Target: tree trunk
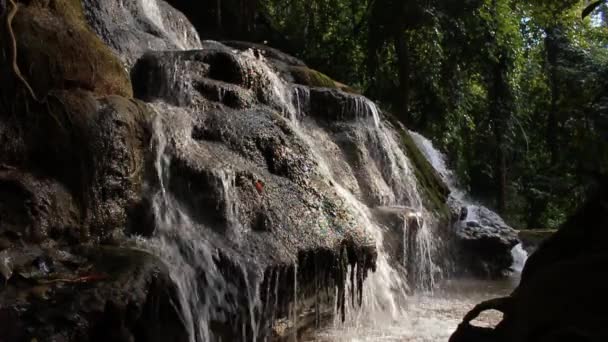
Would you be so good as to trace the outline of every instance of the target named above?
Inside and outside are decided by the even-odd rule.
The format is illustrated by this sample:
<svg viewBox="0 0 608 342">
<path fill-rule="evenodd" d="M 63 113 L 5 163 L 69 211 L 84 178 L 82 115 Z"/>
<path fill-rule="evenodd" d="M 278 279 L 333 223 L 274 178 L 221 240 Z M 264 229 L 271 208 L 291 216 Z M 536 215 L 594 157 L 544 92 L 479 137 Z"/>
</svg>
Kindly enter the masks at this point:
<svg viewBox="0 0 608 342">
<path fill-rule="evenodd" d="M 497 212 L 504 215 L 507 205 L 507 143 L 506 134 L 514 107 L 514 99 L 509 82 L 508 74 L 513 67 L 513 61 L 509 59 L 508 54 L 504 51 L 505 47 L 500 45 L 495 36 L 493 42 L 497 51 L 498 60 L 491 62 L 490 75 L 490 82 L 488 92 L 490 107 L 490 117 L 492 124 L 495 144 L 494 176 Z M 499 24 L 499 19 L 497 11 L 497 1 L 492 0 L 492 15 L 495 22 L 494 24 L 497 28 Z"/>
<path fill-rule="evenodd" d="M 557 39 L 558 29 L 555 27 L 551 27 L 546 30 L 545 46 L 550 85 L 551 99 L 549 111 L 547 118 L 547 123 L 546 140 L 550 155 L 551 163 L 552 166 L 556 165 L 559 159 L 558 136 L 558 104 L 559 90 L 557 70 L 558 48 L 559 50 Z"/>
<path fill-rule="evenodd" d="M 394 41 L 395 49 L 397 57 L 399 81 L 399 93 L 396 102 L 399 115 L 400 118 L 404 124 L 411 124 L 411 119 L 409 111 L 410 87 L 409 83 L 410 71 L 409 48 L 407 40 L 403 32 L 398 32 L 395 34 Z"/>
<path fill-rule="evenodd" d="M 509 64 L 504 56 L 499 58 L 499 61 L 492 66 L 492 79 L 489 93 L 490 97 L 490 113 L 493 127 L 493 131 L 496 147 L 496 152 L 494 164 L 494 177 L 496 196 L 496 206 L 499 213 L 504 213 L 506 209 L 507 199 L 507 172 L 507 144 L 505 132 L 507 132 L 513 108 L 513 98 L 507 76 Z"/>
</svg>

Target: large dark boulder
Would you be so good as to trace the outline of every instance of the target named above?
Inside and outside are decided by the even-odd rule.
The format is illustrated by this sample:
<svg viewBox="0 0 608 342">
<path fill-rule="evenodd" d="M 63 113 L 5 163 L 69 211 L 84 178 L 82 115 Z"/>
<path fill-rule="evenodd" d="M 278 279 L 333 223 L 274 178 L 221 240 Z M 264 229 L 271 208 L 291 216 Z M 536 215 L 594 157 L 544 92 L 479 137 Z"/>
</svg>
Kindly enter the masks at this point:
<svg viewBox="0 0 608 342">
<path fill-rule="evenodd" d="M 84 91 L 54 92 L 53 98 L 45 106 L 34 104 L 31 108 L 32 112 L 19 112 L 17 116 L 3 116 L 1 126 L 18 128 L 3 132 L 8 143 L 0 148 L 8 169 L 27 170 L 22 172 L 12 171 L 12 178 L 25 177 L 17 182 L 23 184 L 31 183 L 28 174 L 35 174 L 41 183 L 21 187 L 29 188 L 35 197 L 44 196 L 43 185 L 57 182 L 62 185 L 47 185 L 69 192 L 67 196 L 71 197 L 74 215 L 64 215 L 64 217 L 77 217 L 74 224 L 80 228 L 81 239 L 104 239 L 125 228 L 128 223 L 130 212 L 141 199 L 144 169 L 144 149 L 148 145 L 149 137 L 146 121 L 149 114 L 147 107 L 139 102 L 116 96 L 95 98 L 94 94 Z M 62 211 L 51 211 L 51 216 L 60 215 Z M 54 203 L 58 200 L 43 200 L 42 203 Z"/>
<path fill-rule="evenodd" d="M 148 128 L 149 107 L 132 98 L 131 82 L 120 61 L 87 25 L 80 1 L 51 0 L 20 2 L 12 26 L 3 25 L 1 32 L 3 44 L 0 62 L 7 67 L 0 71 L 3 90 L 0 94 L 0 274 L 0 339 L 8 341 L 79 341 L 186 340 L 188 336 L 179 316 L 180 309 L 175 288 L 164 265 L 148 254 L 123 248 L 100 247 L 99 243 L 125 245 L 124 235 L 135 222 L 133 213 L 142 200 L 146 153 L 150 135 Z M 14 33 L 17 50 L 16 66 L 9 58 L 13 55 L 10 29 Z"/>
<path fill-rule="evenodd" d="M 21 3 L 11 27 L 16 39 L 18 62 L 23 78 L 18 77 L 14 67 L 3 68 L 0 77 L 4 85 L 0 98 L 0 161 L 6 170 L 11 170 L 12 184 L 22 189 L 18 200 L 33 204 L 37 209 L 27 211 L 32 217 L 20 223 L 22 232 L 29 225 L 38 226 L 35 230 L 39 232 L 50 230 L 78 232 L 69 236 L 79 236 L 78 241 L 111 239 L 128 225 L 130 213 L 140 200 L 144 169 L 144 149 L 148 145 L 149 135 L 147 128 L 148 108 L 140 102 L 128 98 L 132 95 L 131 83 L 120 62 L 87 25 L 80 1 L 52 0 L 54 1 Z M 22 204 L 12 204 L 11 213 L 0 220 L 9 220 L 23 215 L 24 210 Z M 9 60 L 11 44 L 6 44 L 0 58 L 5 65 L 11 66 L 13 61 Z M 11 39 L 7 25 L 2 27 L 3 42 Z M 38 235 L 43 239 L 49 234 Z M 26 89 L 31 86 L 32 94 Z"/>
<path fill-rule="evenodd" d="M 456 222 L 453 227 L 454 231 L 455 239 L 459 246 L 462 259 L 461 262 L 469 269 L 465 270 L 477 275 L 495 277 L 503 275 L 508 272 L 513 262 L 511 250 L 520 242 L 517 231 L 509 226 L 494 212 L 483 206 L 469 205 L 463 208 L 467 212 L 463 212 L 462 219 Z"/>
</svg>

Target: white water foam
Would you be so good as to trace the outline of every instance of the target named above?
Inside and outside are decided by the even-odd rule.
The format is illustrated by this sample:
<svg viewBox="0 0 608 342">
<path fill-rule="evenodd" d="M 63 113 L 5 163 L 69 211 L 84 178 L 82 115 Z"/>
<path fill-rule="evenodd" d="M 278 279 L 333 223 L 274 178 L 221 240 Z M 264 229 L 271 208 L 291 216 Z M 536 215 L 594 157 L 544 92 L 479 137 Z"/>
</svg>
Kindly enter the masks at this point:
<svg viewBox="0 0 608 342">
<path fill-rule="evenodd" d="M 528 257 L 528 254 L 524 249 L 521 243 L 513 247 L 512 251 L 511 252 L 513 259 L 513 263 L 512 267 L 513 271 L 517 273 L 521 273 L 522 272 Z"/>
</svg>

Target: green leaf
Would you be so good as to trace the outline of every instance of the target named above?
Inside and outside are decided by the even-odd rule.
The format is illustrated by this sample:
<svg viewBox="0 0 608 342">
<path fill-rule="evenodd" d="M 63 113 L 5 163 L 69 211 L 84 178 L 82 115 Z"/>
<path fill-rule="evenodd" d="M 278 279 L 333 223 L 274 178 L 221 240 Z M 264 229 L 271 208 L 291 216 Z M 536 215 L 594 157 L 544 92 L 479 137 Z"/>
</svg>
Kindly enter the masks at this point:
<svg viewBox="0 0 608 342">
<path fill-rule="evenodd" d="M 592 3 L 585 8 L 582 13 L 582 17 L 583 19 L 589 15 L 597 8 L 603 3 L 607 1 L 605 0 L 599 0 Z"/>
</svg>

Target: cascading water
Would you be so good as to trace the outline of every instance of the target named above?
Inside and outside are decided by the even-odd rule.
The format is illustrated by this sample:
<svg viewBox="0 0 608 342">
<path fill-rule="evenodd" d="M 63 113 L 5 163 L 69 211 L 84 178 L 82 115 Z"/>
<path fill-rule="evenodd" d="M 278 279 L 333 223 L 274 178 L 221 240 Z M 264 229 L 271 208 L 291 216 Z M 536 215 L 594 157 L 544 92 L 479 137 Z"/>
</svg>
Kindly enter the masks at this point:
<svg viewBox="0 0 608 342">
<path fill-rule="evenodd" d="M 272 69 L 267 62 L 264 56 L 251 49 L 238 52 L 240 66 L 246 76 L 244 82 L 246 86 L 256 89 L 258 97 L 262 98 L 263 102 L 272 107 L 279 110 L 285 115 L 294 121 L 296 120 L 297 109 L 294 105 L 292 96 L 293 92 L 281 78 Z"/>
<path fill-rule="evenodd" d="M 450 201 L 452 204 L 467 209 L 461 212 L 465 214 L 460 217 L 461 224 L 467 225 L 472 223 L 476 225 L 480 224 L 489 226 L 496 225 L 500 227 L 506 227 L 504 221 L 495 213 L 482 205 L 474 203 L 460 186 L 453 172 L 446 166 L 446 157 L 434 147 L 431 141 L 418 133 L 411 131 L 409 132 L 417 146 L 442 179 L 450 189 Z M 517 244 L 511 250 L 511 255 L 513 259 L 511 269 L 517 273 L 521 272 L 528 256 L 521 244 Z"/>
<path fill-rule="evenodd" d="M 209 230 L 194 221 L 169 188 L 171 180 L 171 155 L 168 151 L 189 143 L 188 118 L 183 112 L 175 112 L 172 107 L 160 103 L 153 105 L 157 113 L 153 127 L 154 135 L 153 148 L 156 153 L 155 167 L 157 175 L 157 185 L 149 185 L 152 196 L 152 205 L 156 226 L 155 237 L 141 242 L 145 248 L 150 249 L 162 258 L 170 266 L 171 276 L 178 288 L 179 300 L 183 315 L 183 320 L 188 330 L 191 341 L 215 341 L 210 325 L 213 321 L 226 322 L 231 314 L 239 310 L 238 298 L 246 298 L 249 321 L 241 321 L 242 340 L 255 340 L 258 335 L 258 324 L 256 318 L 261 309 L 260 293 L 259 289 L 262 281 L 262 272 L 253 265 L 237 264 L 245 283 L 244 288 L 237 288 L 233 282 L 227 281 L 218 267 L 220 246 L 215 245 L 210 236 Z M 234 174 L 226 170 L 217 170 L 216 175 L 217 185 L 224 202 L 229 225 L 239 225 L 233 198 Z"/>
<path fill-rule="evenodd" d="M 409 244 L 405 243 L 403 249 L 414 249 L 402 252 L 410 257 L 402 261 L 404 266 L 409 264 L 416 265 L 412 271 L 417 273 L 410 279 L 415 279 L 414 287 L 432 289 L 435 284 L 435 275 L 438 269 L 433 260 L 436 248 L 431 227 L 434 222 L 433 215 L 423 207 L 423 203 L 410 162 L 397 140 L 393 131 L 380 121 L 379 111 L 375 104 L 364 97 L 356 96 L 353 100 L 348 102 L 346 108 L 352 112 L 357 120 L 352 123 L 357 134 L 367 148 L 365 156 L 379 171 L 375 176 L 377 183 L 385 183 L 386 192 L 377 204 L 387 206 L 401 206 L 404 217 L 404 240 L 413 241 Z M 377 270 L 368 276 L 362 289 L 357 289 L 357 282 L 350 282 L 346 289 L 346 298 L 353 297 L 360 291 L 362 295 L 361 308 L 354 305 L 346 305 L 344 319 L 336 312 L 334 316 L 339 330 L 360 331 L 362 335 L 371 326 L 383 326 L 390 322 L 395 322 L 406 317 L 405 307 L 409 287 L 404 276 L 391 265 L 390 258 L 383 246 L 384 234 L 383 229 L 373 218 L 369 207 L 353 194 L 343 183 L 343 179 L 335 177 L 341 172 L 334 167 L 332 161 L 337 157 L 324 151 L 331 143 L 329 138 L 314 121 L 310 120 L 300 123 L 294 123 L 293 128 L 297 135 L 309 146 L 316 158 L 319 171 L 324 178 L 331 180 L 337 193 L 354 211 L 360 225 L 370 232 L 375 239 L 378 256 L 376 263 Z M 295 86 L 293 100 L 300 120 L 306 116 L 305 110 L 309 108 L 310 92 L 307 88 Z M 413 218 L 417 223 L 417 227 L 407 227 L 407 222 Z M 347 279 L 353 277 L 357 270 L 351 266 Z"/>
<path fill-rule="evenodd" d="M 511 252 L 513 257 L 514 263 L 513 261 L 512 269 L 517 273 L 521 273 L 523 270 L 526 261 L 528 257 L 528 254 L 524 249 L 521 243 L 513 247 L 513 248 Z"/>
<path fill-rule="evenodd" d="M 457 200 L 464 200 L 467 194 L 460 187 L 453 171 L 448 168 L 445 155 L 436 149 L 431 141 L 417 132 L 409 131 L 410 135 L 421 152 L 433 167 L 450 190 L 450 195 Z"/>
<path fill-rule="evenodd" d="M 185 25 L 182 23 L 183 28 L 181 32 L 166 29 L 162 14 L 157 0 L 138 0 L 144 15 L 150 22 L 153 25 L 174 44 L 176 48 L 183 50 L 202 47 L 200 41 L 198 34 L 190 25 Z"/>
<path fill-rule="evenodd" d="M 340 306 L 343 311 L 336 315 L 340 326 L 354 331 L 406 319 L 408 295 L 414 288 L 433 289 L 439 269 L 434 259 L 437 248 L 434 230 L 436 218 L 424 206 L 413 170 L 397 132 L 380 118 L 380 112 L 374 103 L 359 95 L 342 94 L 343 123 L 352 134 L 350 138 L 360 152 L 361 166 L 357 171 L 369 179 L 374 195 L 365 200 L 355 184 L 347 184 L 341 174 L 350 179 L 357 178 L 348 165 L 345 170 L 336 164 L 349 165 L 347 158 L 337 157 L 325 149 L 330 145 L 339 150 L 340 139 L 332 131 L 317 123 L 311 112 L 312 90 L 306 87 L 288 85 L 272 69 L 261 55 L 251 50 L 234 54 L 244 77 L 243 86 L 255 94 L 260 102 L 283 114 L 287 119 L 291 134 L 307 147 L 316 165 L 316 179 L 328 183 L 335 195 L 353 218 L 357 227 L 376 240 L 376 271 L 368 275 L 363 286 L 359 280 L 367 270 L 356 263 L 349 267 L 343 289 L 336 283 L 336 309 Z M 209 211 L 219 211 L 226 229 L 220 238 L 215 231 L 218 227 L 209 227 L 194 213 L 183 193 L 174 193 L 175 171 L 173 157 L 183 155 L 206 155 L 201 144 L 193 139 L 192 127 L 204 114 L 195 114 L 198 110 L 179 108 L 156 101 L 150 105 L 158 112 L 154 127 L 154 148 L 157 154 L 156 165 L 157 180 L 148 185 L 156 223 L 156 234 L 144 243 L 170 265 L 171 275 L 178 287 L 180 304 L 192 341 L 216 341 L 215 329 L 223 324 L 232 330 L 239 329 L 241 340 L 254 340 L 265 333 L 276 317 L 274 313 L 285 287 L 294 288 L 283 313 L 290 318 L 290 326 L 296 330 L 300 315 L 300 269 L 295 262 L 289 273 L 269 272 L 249 255 L 241 255 L 238 248 L 229 244 L 242 239 L 241 232 L 247 229 L 239 210 L 239 195 L 235 191 L 238 176 L 226 162 L 205 164 L 205 178 L 218 204 Z M 404 254 L 406 259 L 396 261 L 384 248 L 386 228 L 377 222 L 372 211 L 377 206 L 388 206 L 398 209 L 403 217 Z M 176 70 L 181 65 L 169 66 L 166 77 L 171 85 L 179 78 Z M 193 100 L 185 95 L 183 100 L 173 104 L 184 106 Z M 220 267 L 227 258 L 231 266 L 228 271 Z M 193 87 L 183 88 L 177 93 L 191 93 Z M 181 83 L 190 84 L 191 80 L 184 76 Z M 259 193 L 263 192 L 263 185 L 256 184 Z M 260 318 L 269 312 L 270 321 Z M 231 320 L 239 317 L 238 328 Z M 353 299 L 360 296 L 361 306 Z M 261 292 L 266 292 L 266 297 L 261 299 Z M 190 191 L 187 185 L 181 192 Z M 345 298 L 354 298 L 345 303 Z M 231 272 L 228 280 L 226 272 Z"/>
</svg>

